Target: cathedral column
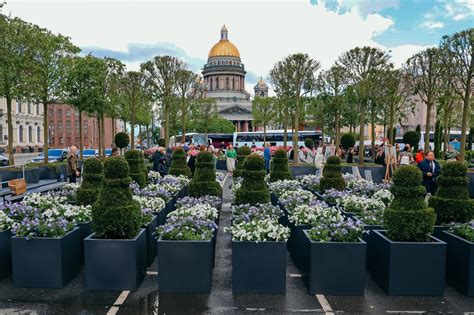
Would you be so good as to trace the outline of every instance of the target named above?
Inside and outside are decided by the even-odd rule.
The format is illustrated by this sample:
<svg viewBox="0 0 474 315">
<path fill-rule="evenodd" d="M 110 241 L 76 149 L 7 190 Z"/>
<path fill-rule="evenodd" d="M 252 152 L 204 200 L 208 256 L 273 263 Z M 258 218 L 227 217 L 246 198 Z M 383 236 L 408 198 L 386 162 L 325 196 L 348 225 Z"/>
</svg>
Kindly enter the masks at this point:
<svg viewBox="0 0 474 315">
<path fill-rule="evenodd" d="M 244 127 L 243 128 L 245 132 L 248 132 L 249 130 L 249 125 L 248 121 L 245 121 L 244 123 Z"/>
</svg>

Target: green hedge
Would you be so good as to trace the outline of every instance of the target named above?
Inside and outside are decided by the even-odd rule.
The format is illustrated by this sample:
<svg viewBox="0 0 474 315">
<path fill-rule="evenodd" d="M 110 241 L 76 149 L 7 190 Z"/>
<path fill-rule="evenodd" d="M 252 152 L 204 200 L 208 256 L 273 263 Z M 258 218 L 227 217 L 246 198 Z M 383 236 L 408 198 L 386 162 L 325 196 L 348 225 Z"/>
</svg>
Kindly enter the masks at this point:
<svg viewBox="0 0 474 315">
<path fill-rule="evenodd" d="M 81 185 L 78 189 L 76 195 L 76 199 L 79 204 L 84 205 L 90 205 L 94 204 L 97 199 L 102 185 L 103 177 L 103 164 L 100 159 L 92 158 L 85 160 L 83 168 L 83 180 Z"/>
<path fill-rule="evenodd" d="M 322 193 L 329 189 L 333 188 L 340 191 L 344 190 L 346 188 L 346 184 L 342 176 L 341 169 L 341 161 L 339 157 L 335 156 L 330 156 L 327 160 L 325 165 L 323 169 L 323 175 L 320 181 L 320 189 Z"/>
<path fill-rule="evenodd" d="M 465 223 L 471 221 L 474 216 L 474 200 L 469 200 L 469 193 L 468 189 L 469 179 L 466 175 L 467 171 L 467 167 L 464 163 L 452 161 L 454 162 L 447 162 L 443 167 L 437 181 L 439 186 L 435 196 L 432 196 L 429 200 L 429 206 L 434 208 L 437 215 L 437 219 L 436 223 L 441 225 L 448 224 L 453 222 L 458 223 Z"/>
<path fill-rule="evenodd" d="M 222 194 L 222 189 L 220 185 L 216 180 L 215 165 L 213 161 L 213 157 L 211 153 L 206 151 L 203 151 L 198 154 L 196 163 L 196 167 L 193 178 L 189 185 L 189 194 L 194 197 L 197 197 L 206 195 L 221 196 Z"/>
<path fill-rule="evenodd" d="M 129 167 L 129 175 L 133 181 L 135 181 L 140 187 L 144 187 L 147 181 L 146 179 L 146 175 L 144 167 L 144 161 L 142 152 L 139 150 L 130 150 L 125 153 L 125 159 L 127 160 Z"/>
<path fill-rule="evenodd" d="M 270 202 L 270 194 L 267 186 L 264 180 L 266 173 L 264 167 L 264 161 L 262 157 L 254 154 L 247 156 L 242 172 L 242 177 L 243 179 L 241 188 L 237 191 L 235 200 L 236 204 L 249 204 L 253 205 Z"/>
<path fill-rule="evenodd" d="M 278 180 L 283 180 L 290 179 L 292 178 L 291 173 L 288 166 L 288 159 L 286 151 L 284 149 L 280 149 L 276 151 L 274 156 L 272 160 L 272 163 L 270 171 L 270 182 L 274 182 Z"/>
<path fill-rule="evenodd" d="M 129 167 L 127 161 L 120 157 L 113 157 L 107 159 L 104 164 L 104 182 L 97 201 L 93 206 L 92 211 L 92 227 L 98 238 L 113 239 L 130 239 L 137 236 L 142 222 L 141 212 L 139 203 L 132 199 L 132 192 L 129 186 L 131 181 L 128 175 Z"/>
<path fill-rule="evenodd" d="M 387 236 L 394 241 L 408 241 L 423 242 L 429 240 L 429 236 L 433 231 L 433 226 L 436 219 L 436 215 L 433 209 L 428 207 L 424 201 L 425 189 L 421 184 L 422 180 L 422 174 L 418 167 L 414 166 L 402 166 L 395 171 L 393 179 L 394 184 L 391 190 L 394 195 L 394 199 L 389 208 L 384 211 L 384 227 L 387 231 Z"/>
<path fill-rule="evenodd" d="M 181 147 L 177 147 L 174 152 L 173 152 L 171 165 L 169 170 L 169 174 L 171 175 L 178 176 L 183 175 L 189 177 L 191 177 L 191 171 L 189 167 L 188 168 L 186 158 L 186 154 L 184 151 Z"/>
<path fill-rule="evenodd" d="M 236 167 L 234 171 L 233 176 L 235 178 L 240 177 L 242 176 L 242 172 L 244 168 L 244 163 L 247 156 L 251 154 L 251 150 L 249 147 L 245 146 L 244 146 L 237 149 L 237 162 Z"/>
</svg>

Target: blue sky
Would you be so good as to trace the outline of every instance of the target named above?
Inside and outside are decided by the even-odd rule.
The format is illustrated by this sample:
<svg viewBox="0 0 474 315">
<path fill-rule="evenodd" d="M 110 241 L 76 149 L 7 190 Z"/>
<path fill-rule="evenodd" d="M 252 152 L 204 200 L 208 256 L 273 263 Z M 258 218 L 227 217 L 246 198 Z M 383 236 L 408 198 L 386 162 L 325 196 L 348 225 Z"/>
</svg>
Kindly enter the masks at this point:
<svg viewBox="0 0 474 315">
<path fill-rule="evenodd" d="M 183 58 L 194 72 L 199 72 L 206 60 L 209 50 L 219 39 L 220 28 L 225 23 L 229 30 L 229 39 L 238 47 L 247 71 L 247 90 L 250 91 L 260 76 L 265 78 L 275 62 L 292 53 L 303 52 L 320 61 L 324 69 L 330 67 L 340 54 L 356 46 L 373 46 L 392 51 L 392 60 L 397 67 L 416 52 L 439 43 L 440 37 L 474 26 L 474 0 L 363 0 L 205 0 L 99 0 L 8 0 L 6 12 L 50 29 L 54 32 L 70 36 L 73 42 L 83 49 L 84 54 L 91 52 L 98 56 L 115 57 L 124 61 L 129 69 L 136 70 L 141 63 L 158 54 L 168 54 Z"/>
</svg>

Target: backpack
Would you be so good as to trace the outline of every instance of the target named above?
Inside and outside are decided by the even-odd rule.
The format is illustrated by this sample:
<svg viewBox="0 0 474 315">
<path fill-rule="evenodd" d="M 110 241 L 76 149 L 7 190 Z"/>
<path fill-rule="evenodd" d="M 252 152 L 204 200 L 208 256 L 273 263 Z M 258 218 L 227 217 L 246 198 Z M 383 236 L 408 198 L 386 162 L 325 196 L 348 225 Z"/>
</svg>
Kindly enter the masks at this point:
<svg viewBox="0 0 474 315">
<path fill-rule="evenodd" d="M 401 157 L 400 164 L 401 165 L 409 165 L 410 163 L 410 159 L 408 155 L 404 155 Z"/>
</svg>

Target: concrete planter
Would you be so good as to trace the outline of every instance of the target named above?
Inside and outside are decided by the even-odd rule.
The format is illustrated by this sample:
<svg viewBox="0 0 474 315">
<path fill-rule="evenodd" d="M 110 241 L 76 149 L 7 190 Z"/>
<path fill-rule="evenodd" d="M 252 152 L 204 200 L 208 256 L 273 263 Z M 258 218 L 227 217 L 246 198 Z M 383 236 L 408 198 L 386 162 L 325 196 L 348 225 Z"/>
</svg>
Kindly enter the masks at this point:
<svg viewBox="0 0 474 315">
<path fill-rule="evenodd" d="M 216 169 L 219 170 L 227 170 L 227 167 L 226 160 L 217 160 Z"/>
<path fill-rule="evenodd" d="M 0 279 L 6 278 L 11 274 L 12 268 L 11 259 L 12 261 L 11 254 L 11 238 L 12 234 L 10 230 L 0 230 Z"/>
<path fill-rule="evenodd" d="M 50 168 L 46 166 L 41 166 L 37 169 L 39 169 L 39 174 L 40 180 L 46 180 L 57 179 L 58 177 L 57 173 Z"/>
<path fill-rule="evenodd" d="M 234 293 L 265 293 L 282 294 L 286 293 L 286 267 L 287 263 L 286 242 L 262 242 L 258 243 L 252 242 L 232 241 L 232 289 Z"/>
<path fill-rule="evenodd" d="M 59 238 L 50 238 L 50 237 L 26 239 L 21 237 L 11 237 L 12 261 L 12 269 L 13 285 L 17 287 L 44 288 L 62 288 L 74 278 L 81 271 L 81 259 L 80 246 L 81 240 L 80 229 L 76 227 L 65 235 Z"/>
<path fill-rule="evenodd" d="M 150 266 L 154 261 L 156 257 L 157 253 L 156 240 L 154 234 L 158 225 L 158 217 L 154 216 L 151 222 L 144 228 L 146 228 L 146 232 L 147 254 L 147 266 Z"/>
<path fill-rule="evenodd" d="M 308 271 L 309 267 L 309 263 L 310 249 L 304 230 L 309 230 L 311 227 L 311 225 L 295 225 L 290 222 L 290 236 L 288 240 L 288 249 L 293 260 L 298 269 L 302 272 Z"/>
<path fill-rule="evenodd" d="M 7 170 L 3 170 L 5 171 L 0 171 L 0 181 L 6 182 L 13 179 L 18 179 L 23 177 L 23 172 L 20 170 L 13 170 L 15 171 Z M 3 187 L 8 187 L 7 183 L 5 183 L 4 182 Z"/>
<path fill-rule="evenodd" d="M 33 168 L 35 169 L 29 169 L 25 170 L 25 179 L 26 183 L 38 183 L 40 179 L 39 169 L 37 168 Z"/>
<path fill-rule="evenodd" d="M 84 240 L 85 256 L 85 286 L 87 289 L 104 290 L 136 290 L 146 275 L 146 250 L 146 229 L 141 229 L 138 235 L 133 239 L 102 239 L 94 238 L 95 232 Z"/>
<path fill-rule="evenodd" d="M 366 267 L 367 269 L 371 269 L 371 265 L 372 266 L 378 262 L 375 260 L 374 247 L 373 236 L 374 238 L 374 230 L 379 230 L 383 229 L 382 225 L 364 225 L 364 230 L 369 232 L 363 234 L 362 238 L 366 243 Z"/>
<path fill-rule="evenodd" d="M 431 236 L 431 242 L 396 242 L 391 240 L 385 235 L 385 231 L 378 230 L 374 230 L 373 242 L 374 244 L 374 259 L 377 263 L 371 266 L 371 275 L 375 282 L 385 291 L 390 295 L 423 296 L 439 296 L 443 295 L 444 289 L 446 258 L 447 247 L 446 243 L 436 238 Z"/>
<path fill-rule="evenodd" d="M 80 244 L 81 256 L 81 262 L 83 266 L 84 264 L 84 239 L 88 237 L 91 233 L 92 235 L 92 229 L 91 225 L 92 221 L 88 221 L 90 222 L 81 222 L 77 223 L 77 227 L 78 226 L 80 230 L 81 240 Z"/>
<path fill-rule="evenodd" d="M 212 280 L 213 250 L 213 240 L 201 241 L 183 241 L 163 240 L 159 239 L 157 242 L 158 258 L 158 288 L 159 292 L 187 293 L 198 292 L 210 292 L 211 288 Z"/>
<path fill-rule="evenodd" d="M 447 243 L 446 274 L 446 281 L 464 295 L 471 297 L 474 297 L 474 243 L 470 242 L 447 231 L 444 231 L 440 239 Z"/>
<path fill-rule="evenodd" d="M 312 165 L 307 165 L 303 164 L 298 166 L 294 165 L 290 165 L 289 168 L 292 176 L 294 177 L 302 175 L 316 174 L 316 167 Z"/>
<path fill-rule="evenodd" d="M 165 223 L 166 219 L 167 212 L 166 209 L 166 204 L 164 208 L 157 212 L 152 213 L 157 216 L 157 225 L 163 225 Z"/>
<path fill-rule="evenodd" d="M 309 270 L 303 274 L 304 279 L 310 294 L 349 295 L 363 295 L 365 288 L 365 275 L 366 243 L 362 240 L 359 242 L 318 242 L 310 240 L 307 229 L 304 234 L 308 243 L 310 252 L 309 261 Z"/>
</svg>

